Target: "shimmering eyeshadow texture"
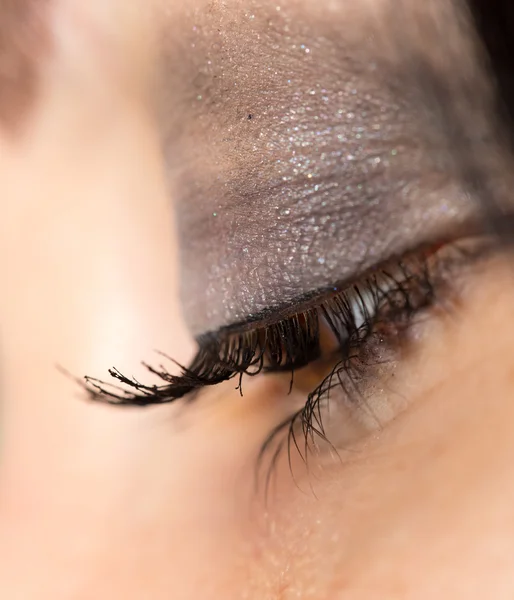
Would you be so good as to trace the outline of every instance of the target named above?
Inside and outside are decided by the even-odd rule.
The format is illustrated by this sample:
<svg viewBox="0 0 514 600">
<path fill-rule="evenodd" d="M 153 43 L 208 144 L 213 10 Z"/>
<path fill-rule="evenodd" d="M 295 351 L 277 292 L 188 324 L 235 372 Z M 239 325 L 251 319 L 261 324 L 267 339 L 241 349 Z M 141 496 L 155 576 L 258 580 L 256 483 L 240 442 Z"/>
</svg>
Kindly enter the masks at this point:
<svg viewBox="0 0 514 600">
<path fill-rule="evenodd" d="M 188 65 L 168 88 L 177 96 L 182 88 L 188 119 L 170 117 L 165 144 L 179 226 L 182 276 L 182 301 L 189 328 L 196 335 L 250 319 L 267 310 L 280 307 L 330 285 L 348 281 L 363 271 L 465 222 L 473 208 L 455 168 L 447 135 L 437 111 L 425 110 L 426 94 L 410 82 L 384 58 L 380 46 L 362 42 L 366 27 L 342 35 L 340 26 L 321 13 L 307 22 L 304 16 L 266 2 L 250 2 L 247 7 L 229 10 L 230 18 L 193 14 L 187 23 Z M 252 5 L 263 5 L 263 11 L 250 11 Z"/>
</svg>

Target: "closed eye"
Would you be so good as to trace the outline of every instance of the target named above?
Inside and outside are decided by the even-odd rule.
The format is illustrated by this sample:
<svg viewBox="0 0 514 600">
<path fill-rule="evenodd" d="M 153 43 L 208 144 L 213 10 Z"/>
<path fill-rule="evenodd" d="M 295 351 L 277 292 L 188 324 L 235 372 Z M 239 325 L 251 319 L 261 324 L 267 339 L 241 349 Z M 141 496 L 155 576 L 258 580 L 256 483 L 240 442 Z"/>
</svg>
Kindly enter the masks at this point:
<svg viewBox="0 0 514 600">
<path fill-rule="evenodd" d="M 195 399 L 201 389 L 235 378 L 242 396 L 245 376 L 286 377 L 289 382 L 289 392 L 302 399 L 298 406 L 293 406 L 288 417 L 274 427 L 262 445 L 260 457 L 271 455 L 274 463 L 278 452 L 285 447 L 303 448 L 302 453 L 324 441 L 337 448 L 348 442 L 348 435 L 332 440 L 326 433 L 324 419 L 329 403 L 336 403 L 345 414 L 347 421 L 357 419 L 362 434 L 384 424 L 384 418 L 373 409 L 373 393 L 378 381 L 387 381 L 405 354 L 420 340 L 411 333 L 423 320 L 431 321 L 431 308 L 440 305 L 448 306 L 458 297 L 464 275 L 495 248 L 486 237 L 468 237 L 420 248 L 392 259 L 368 271 L 355 281 L 335 285 L 293 305 L 267 311 L 260 319 L 232 326 L 200 337 L 198 353 L 190 365 L 179 375 L 172 375 L 163 368 L 147 367 L 164 381 L 163 386 L 146 385 L 126 377 L 114 368 L 110 373 L 124 388 L 116 388 L 88 376 L 86 384 L 94 400 L 126 406 L 145 406 L 173 402 L 181 398 Z M 300 433 L 305 440 L 300 444 L 296 439 Z M 350 424 L 341 422 L 342 431 Z"/>
</svg>

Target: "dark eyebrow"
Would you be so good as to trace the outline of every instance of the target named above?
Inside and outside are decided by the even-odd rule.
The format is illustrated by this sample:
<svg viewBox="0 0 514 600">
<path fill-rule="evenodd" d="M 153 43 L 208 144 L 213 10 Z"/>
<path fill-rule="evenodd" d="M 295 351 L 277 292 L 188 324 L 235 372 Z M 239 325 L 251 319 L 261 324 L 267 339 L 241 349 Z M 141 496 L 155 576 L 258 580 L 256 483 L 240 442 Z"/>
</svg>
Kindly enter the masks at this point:
<svg viewBox="0 0 514 600">
<path fill-rule="evenodd" d="M 34 104 L 38 94 L 40 78 L 40 66 L 43 60 L 50 52 L 51 42 L 49 19 L 52 0 L 3 0 L 0 18 L 0 128 L 6 133 L 13 135 L 17 133 L 25 122 Z"/>
</svg>

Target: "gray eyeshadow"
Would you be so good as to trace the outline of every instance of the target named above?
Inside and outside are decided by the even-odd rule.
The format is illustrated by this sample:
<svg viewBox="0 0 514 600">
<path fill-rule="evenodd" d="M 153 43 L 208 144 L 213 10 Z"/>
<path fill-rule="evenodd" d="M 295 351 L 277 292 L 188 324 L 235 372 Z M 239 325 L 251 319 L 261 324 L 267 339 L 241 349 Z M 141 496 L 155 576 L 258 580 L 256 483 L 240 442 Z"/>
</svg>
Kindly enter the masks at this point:
<svg viewBox="0 0 514 600">
<path fill-rule="evenodd" d="M 408 135 L 410 125 L 393 118 L 390 107 L 375 106 L 369 101 L 359 101 L 358 94 L 344 95 L 325 92 L 330 99 L 317 105 L 317 114 L 333 111 L 320 128 L 315 121 L 288 120 L 273 139 L 277 150 L 270 153 L 271 165 L 265 161 L 255 167 L 250 160 L 245 175 L 228 175 L 201 188 L 202 201 L 181 202 L 180 208 L 183 302 L 187 319 L 193 332 L 198 334 L 252 318 L 274 307 L 280 307 L 305 295 L 349 279 L 392 256 L 438 236 L 464 219 L 469 212 L 469 200 L 454 184 L 442 164 L 427 164 L 426 151 Z"/>
<path fill-rule="evenodd" d="M 352 279 L 366 269 L 442 234 L 466 219 L 471 209 L 469 200 L 459 185 L 444 132 L 428 111 L 419 110 L 420 96 L 408 96 L 385 62 L 357 59 L 358 51 L 340 47 L 340 32 L 334 31 L 333 39 L 322 36 L 313 23 L 310 38 L 286 37 L 278 30 L 281 47 L 274 51 L 277 39 L 263 36 L 253 19 L 231 32 L 222 49 L 211 50 L 212 31 L 203 32 L 201 22 L 191 27 L 196 62 L 173 83 L 175 94 L 179 85 L 191 85 L 184 108 L 190 117 L 168 124 L 165 143 L 173 194 L 176 201 L 181 251 L 182 299 L 187 322 L 195 335 L 254 318 L 264 311 L 283 306 L 315 291 Z M 188 84 L 188 72 L 196 74 Z M 183 115 L 179 105 L 175 114 Z"/>
<path fill-rule="evenodd" d="M 415 244 L 429 241 L 462 219 L 464 212 L 459 208 L 466 200 L 451 198 L 448 193 L 426 194 L 427 204 L 421 203 L 408 208 L 399 189 L 394 203 L 383 197 L 361 201 L 347 190 L 336 196 L 331 190 L 324 193 L 293 197 L 280 203 L 275 198 L 270 202 L 261 200 L 254 203 L 255 209 L 243 209 L 236 214 L 220 208 L 212 219 L 218 222 L 211 226 L 212 237 L 194 238 L 194 233 L 182 249 L 183 285 L 183 305 L 190 328 L 197 334 L 253 318 L 262 312 L 288 303 L 316 291 L 345 281 L 403 251 L 413 248 Z"/>
</svg>

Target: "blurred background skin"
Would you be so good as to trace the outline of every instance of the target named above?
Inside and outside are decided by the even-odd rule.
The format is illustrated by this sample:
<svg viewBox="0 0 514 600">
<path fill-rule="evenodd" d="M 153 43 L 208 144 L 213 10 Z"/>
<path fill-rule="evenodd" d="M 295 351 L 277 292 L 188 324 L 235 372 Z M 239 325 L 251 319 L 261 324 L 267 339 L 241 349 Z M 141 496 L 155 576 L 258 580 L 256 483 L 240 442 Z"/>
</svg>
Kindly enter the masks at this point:
<svg viewBox="0 0 514 600">
<path fill-rule="evenodd" d="M 180 0 L 158 3 L 95 0 L 87 3 L 61 0 L 43 7 L 52 45 L 38 47 L 41 68 L 22 119 L 10 115 L 0 133 L 0 269 L 3 291 L 0 301 L 2 411 L 0 481 L 0 595 L 7 599 L 172 598 L 484 598 L 511 598 L 514 593 L 513 436 L 514 339 L 510 330 L 514 281 L 509 267 L 499 258 L 477 273 L 461 308 L 462 317 L 433 331 L 416 360 L 416 377 L 413 406 L 369 442 L 357 459 L 330 466 L 313 466 L 294 483 L 285 460 L 277 466 L 275 491 L 266 504 L 254 491 L 254 454 L 281 412 L 274 400 L 285 392 L 282 383 L 261 380 L 248 387 L 242 403 L 232 383 L 212 391 L 185 412 L 174 406 L 124 411 L 84 401 L 77 386 L 54 368 L 58 362 L 73 374 L 103 374 L 112 364 L 137 377 L 146 377 L 140 359 L 150 360 L 156 347 L 185 363 L 194 349 L 178 305 L 177 242 L 160 150 L 158 127 L 150 111 L 156 22 L 163 9 L 171 20 L 185 8 Z M 315 494 L 308 492 L 313 477 Z"/>
</svg>

